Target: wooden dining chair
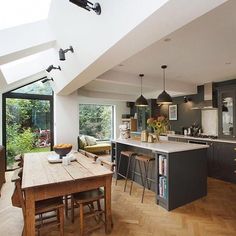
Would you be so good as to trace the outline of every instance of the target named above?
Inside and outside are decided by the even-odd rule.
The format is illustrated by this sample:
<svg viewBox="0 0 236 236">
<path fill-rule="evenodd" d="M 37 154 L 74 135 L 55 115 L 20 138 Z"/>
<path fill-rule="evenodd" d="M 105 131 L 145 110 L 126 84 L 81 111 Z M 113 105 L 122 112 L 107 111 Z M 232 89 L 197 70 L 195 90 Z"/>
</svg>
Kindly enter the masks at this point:
<svg viewBox="0 0 236 236">
<path fill-rule="evenodd" d="M 87 157 L 91 159 L 93 159 L 93 160 L 95 163 L 98 158 L 98 156 L 97 155 L 86 151 L 82 149 L 79 149 L 79 153 L 80 153 Z M 69 210 L 71 210 L 71 207 L 69 207 L 69 202 L 71 198 L 71 195 L 66 195 L 65 197 L 64 195 L 65 209 L 65 214 L 67 218 L 69 214 Z"/>
<path fill-rule="evenodd" d="M 71 205 L 72 209 L 71 210 L 71 214 L 72 222 L 74 222 L 74 209 L 75 207 L 79 207 L 80 224 L 80 236 L 82 236 L 85 234 L 90 233 L 95 230 L 101 227 L 105 224 L 105 220 L 106 218 L 104 209 L 102 209 L 100 201 L 102 199 L 104 199 L 104 194 L 103 190 L 99 188 L 100 189 L 96 189 L 82 192 L 74 194 L 71 197 Z M 90 218 L 93 216 L 96 222 L 95 226 L 85 228 L 85 219 Z M 83 208 L 88 207 L 89 212 L 85 212 Z M 95 205 L 96 202 L 96 207 Z M 104 215 L 104 220 L 103 218 Z"/>
<path fill-rule="evenodd" d="M 35 216 L 36 224 L 35 228 L 37 229 L 38 235 L 40 235 L 40 231 L 46 229 L 50 227 L 60 227 L 60 236 L 64 236 L 64 205 L 61 197 L 56 197 L 58 198 L 54 198 L 38 201 L 36 202 L 35 207 Z M 23 215 L 24 221 L 25 223 L 25 205 L 24 192 L 21 187 L 22 177 L 22 168 L 20 168 L 15 170 L 11 181 L 15 183 L 15 188 L 14 192 L 12 196 L 12 205 L 18 207 L 22 208 Z M 55 214 L 50 214 L 52 213 L 57 213 Z M 23 231 L 24 233 L 24 228 Z"/>
<path fill-rule="evenodd" d="M 98 158 L 98 156 L 97 155 L 86 151 L 81 149 L 79 149 L 79 152 L 85 156 L 92 159 L 96 162 L 96 161 Z"/>
</svg>

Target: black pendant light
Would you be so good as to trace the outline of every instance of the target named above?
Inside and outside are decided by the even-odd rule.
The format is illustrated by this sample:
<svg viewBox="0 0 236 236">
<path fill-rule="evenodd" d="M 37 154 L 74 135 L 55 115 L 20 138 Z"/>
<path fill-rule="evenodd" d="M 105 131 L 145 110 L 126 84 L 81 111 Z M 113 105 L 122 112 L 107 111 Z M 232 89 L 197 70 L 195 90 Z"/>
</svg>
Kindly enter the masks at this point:
<svg viewBox="0 0 236 236">
<path fill-rule="evenodd" d="M 136 100 L 135 105 L 139 107 L 144 107 L 148 106 L 148 103 L 144 96 L 142 94 L 142 76 L 143 78 L 144 74 L 139 74 L 141 81 L 141 96 Z"/>
<path fill-rule="evenodd" d="M 158 104 L 170 104 L 172 103 L 172 99 L 170 95 L 165 91 L 165 70 L 167 67 L 167 65 L 162 65 L 161 67 L 163 70 L 163 89 L 164 89 L 162 93 L 158 96 L 157 101 Z"/>
</svg>

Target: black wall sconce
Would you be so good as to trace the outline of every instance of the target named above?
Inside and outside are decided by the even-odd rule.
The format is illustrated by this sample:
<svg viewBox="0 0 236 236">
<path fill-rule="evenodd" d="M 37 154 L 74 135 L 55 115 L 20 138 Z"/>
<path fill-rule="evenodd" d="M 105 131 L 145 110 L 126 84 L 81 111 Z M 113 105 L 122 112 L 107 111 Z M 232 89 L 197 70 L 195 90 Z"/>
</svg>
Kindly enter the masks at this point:
<svg viewBox="0 0 236 236">
<path fill-rule="evenodd" d="M 52 71 L 50 70 L 57 69 L 61 71 L 61 67 L 60 66 L 56 67 L 55 67 L 52 65 L 50 65 L 46 70 L 48 73 Z"/>
<path fill-rule="evenodd" d="M 70 48 L 64 50 L 61 48 L 60 47 L 59 54 L 59 59 L 62 61 L 66 60 L 65 59 L 65 53 L 69 52 L 67 51 L 72 51 L 70 52 L 74 53 L 74 50 L 72 46 L 68 47 Z"/>
<path fill-rule="evenodd" d="M 89 11 L 92 10 L 95 12 L 96 12 L 97 15 L 100 15 L 101 13 L 101 7 L 99 3 L 94 3 L 94 4 L 86 0 L 68 0 L 71 2 L 80 7 L 85 9 Z"/>
<path fill-rule="evenodd" d="M 186 103 L 192 101 L 192 98 L 187 98 L 185 95 L 184 98 L 184 103 Z"/>
<path fill-rule="evenodd" d="M 48 79 L 50 78 L 46 78 L 44 79 L 40 82 L 44 83 L 48 81 L 54 81 L 53 78 Z"/>
</svg>

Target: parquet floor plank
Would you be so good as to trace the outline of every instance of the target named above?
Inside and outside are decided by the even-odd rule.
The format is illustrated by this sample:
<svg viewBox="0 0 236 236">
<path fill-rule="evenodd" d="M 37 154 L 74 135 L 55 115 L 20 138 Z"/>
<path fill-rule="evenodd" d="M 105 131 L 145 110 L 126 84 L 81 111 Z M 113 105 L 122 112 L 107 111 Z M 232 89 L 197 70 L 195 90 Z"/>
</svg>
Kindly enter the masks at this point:
<svg viewBox="0 0 236 236">
<path fill-rule="evenodd" d="M 155 204 L 155 194 L 147 189 L 145 194 L 144 203 L 141 204 L 142 187 L 136 184 L 133 187 L 132 195 L 130 196 L 128 191 L 123 192 L 124 181 L 118 181 L 117 187 L 113 182 L 112 191 L 112 207 L 114 226 L 111 236 L 236 236 L 236 185 L 209 178 L 208 183 L 208 195 L 201 199 L 169 212 Z M 0 199 L 0 236 L 20 236 L 23 224 L 22 214 L 20 209 L 11 206 L 11 195 L 13 191 L 13 185 L 10 181 L 11 173 L 7 172 L 7 182 L 2 189 L 2 196 Z M 79 225 L 78 212 L 75 213 L 75 223 L 71 224 L 70 220 L 66 220 L 65 225 L 65 236 L 79 236 Z M 60 231 L 56 228 L 51 231 L 42 233 L 42 236 L 58 236 Z M 91 234 L 93 236 L 105 236 L 104 227 Z"/>
</svg>

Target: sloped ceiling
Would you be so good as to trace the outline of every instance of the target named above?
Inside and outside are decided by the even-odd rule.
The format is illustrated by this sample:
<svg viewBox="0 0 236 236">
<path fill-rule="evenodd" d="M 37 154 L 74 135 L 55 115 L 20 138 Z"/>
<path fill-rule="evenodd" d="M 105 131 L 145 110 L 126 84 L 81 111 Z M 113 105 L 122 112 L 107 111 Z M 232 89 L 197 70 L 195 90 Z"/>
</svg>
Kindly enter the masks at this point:
<svg viewBox="0 0 236 236">
<path fill-rule="evenodd" d="M 128 0 L 113 1 L 101 0 L 99 1 L 102 7 L 102 13 L 99 17 L 95 13 L 86 11 L 80 8 L 66 0 L 52 0 L 52 2 L 47 22 L 39 22 L 37 28 L 35 24 L 22 26 L 22 32 L 20 34 L 17 28 L 9 33 L 19 40 L 12 41 L 13 37 L 6 36 L 4 32 L 0 30 L 0 37 L 5 35 L 5 40 L 4 44 L 0 45 L 0 62 L 4 62 L 12 60 L 44 50 L 45 45 L 50 47 L 54 47 L 56 53 L 59 48 L 68 48 L 71 44 L 75 50 L 75 54 L 69 53 L 66 54 L 67 60 L 62 62 L 54 55 L 47 59 L 51 59 L 51 64 L 60 65 L 62 69 L 61 72 L 53 70 L 49 75 L 54 77 L 55 85 L 55 92 L 61 95 L 67 95 L 86 85 L 84 91 L 95 92 L 95 88 L 104 87 L 109 86 L 109 76 L 115 72 L 123 73 L 127 80 L 142 71 L 148 75 L 145 78 L 151 80 L 146 83 L 147 94 L 153 94 L 151 82 L 158 76 L 158 86 L 161 90 L 161 78 L 158 64 L 163 62 L 162 58 L 154 58 L 151 53 L 154 48 L 147 53 L 146 63 L 143 63 L 139 58 L 145 56 L 142 51 L 152 45 L 201 16 L 227 1 L 225 0 L 211 0 L 207 1 L 203 0 L 151 0 L 147 1 L 139 0 Z M 196 81 L 186 82 L 182 87 L 182 91 L 177 86 L 169 87 L 174 94 L 178 94 L 181 92 L 195 92 Z M 180 57 L 173 57 L 173 60 L 168 69 L 170 84 L 174 85 L 175 76 L 180 79 L 182 75 L 173 70 L 176 60 L 181 62 Z M 136 79 L 135 85 L 129 84 L 130 88 L 125 93 L 135 94 L 138 87 L 139 81 Z M 165 51 L 156 46 L 157 54 L 164 55 Z M 111 93 L 121 93 L 123 84 Z M 124 63 L 124 68 L 117 67 L 120 63 Z M 87 84 L 94 80 L 97 85 Z M 155 66 L 150 61 L 158 60 Z M 167 59 L 164 63 L 169 64 L 168 57 L 162 57 Z M 103 74 L 112 69 L 112 73 L 108 74 Z M 180 71 L 184 71 L 183 67 L 179 66 Z M 35 71 L 35 74 L 42 72 L 40 67 L 40 71 Z M 97 92 L 103 93 L 104 91 L 97 89 Z M 131 59 L 137 54 L 137 59 Z M 157 73 L 153 69 L 157 68 Z M 172 55 L 170 50 L 169 55 Z"/>
</svg>

